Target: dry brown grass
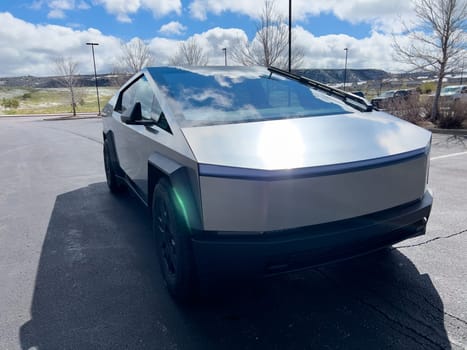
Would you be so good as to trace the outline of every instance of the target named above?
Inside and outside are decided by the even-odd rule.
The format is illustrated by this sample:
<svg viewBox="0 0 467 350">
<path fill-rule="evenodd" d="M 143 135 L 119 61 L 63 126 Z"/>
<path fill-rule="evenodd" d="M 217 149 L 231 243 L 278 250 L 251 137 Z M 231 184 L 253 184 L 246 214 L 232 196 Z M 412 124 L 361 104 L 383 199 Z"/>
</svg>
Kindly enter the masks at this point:
<svg viewBox="0 0 467 350">
<path fill-rule="evenodd" d="M 388 102 L 386 103 L 385 108 L 388 112 L 400 118 L 418 125 L 424 125 L 431 120 L 430 116 L 432 99 L 428 98 L 425 95 L 420 97 L 403 100 L 399 100 Z M 459 101 L 443 101 L 440 107 L 440 114 L 438 119 L 436 120 L 435 125 L 440 128 L 453 129 L 463 128 L 467 123 L 467 101 Z"/>
</svg>

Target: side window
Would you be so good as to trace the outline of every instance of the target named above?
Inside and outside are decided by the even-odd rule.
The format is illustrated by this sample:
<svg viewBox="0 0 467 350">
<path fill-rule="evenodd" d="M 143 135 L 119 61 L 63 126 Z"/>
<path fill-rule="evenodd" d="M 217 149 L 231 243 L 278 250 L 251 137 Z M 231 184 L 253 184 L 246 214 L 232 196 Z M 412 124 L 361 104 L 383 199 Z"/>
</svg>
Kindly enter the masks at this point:
<svg viewBox="0 0 467 350">
<path fill-rule="evenodd" d="M 148 119 L 152 118 L 157 120 L 161 112 L 160 107 L 156 100 L 152 89 L 145 76 L 143 75 L 125 90 L 122 93 L 120 104 L 117 103 L 116 110 L 122 113 L 129 113 L 137 102 L 141 103 L 141 107 L 143 118 Z"/>
<path fill-rule="evenodd" d="M 139 78 L 126 89 L 122 93 L 116 105 L 115 109 L 117 112 L 129 114 L 135 104 L 139 102 L 141 105 L 142 118 L 146 119 L 153 119 L 157 121 L 156 125 L 167 132 L 172 133 L 171 129 L 166 119 L 159 103 L 149 83 L 144 75 Z"/>
<path fill-rule="evenodd" d="M 126 111 L 130 112 L 134 105 L 135 89 L 133 84 L 122 93 L 120 104 L 117 103 L 116 109 L 120 112 L 123 113 Z"/>
<path fill-rule="evenodd" d="M 157 112 L 153 110 L 153 106 L 155 98 L 153 91 L 150 85 L 145 77 L 143 76 L 134 84 L 136 89 L 134 103 L 140 102 L 141 106 L 142 114 L 143 118 L 148 119 L 153 119 L 157 120 L 158 116 Z"/>
</svg>

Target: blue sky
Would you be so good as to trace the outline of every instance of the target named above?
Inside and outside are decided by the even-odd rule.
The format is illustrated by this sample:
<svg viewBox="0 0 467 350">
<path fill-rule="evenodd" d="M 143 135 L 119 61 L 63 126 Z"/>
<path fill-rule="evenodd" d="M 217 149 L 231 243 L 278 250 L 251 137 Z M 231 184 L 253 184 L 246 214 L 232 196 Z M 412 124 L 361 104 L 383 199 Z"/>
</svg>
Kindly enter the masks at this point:
<svg viewBox="0 0 467 350">
<path fill-rule="evenodd" d="M 63 11 L 64 18 L 58 18 L 50 15 L 53 10 L 46 1 L 21 1 L 5 0 L 0 6 L 1 11 L 9 12 L 18 17 L 29 22 L 39 24 L 53 24 L 72 27 L 76 29 L 95 28 L 108 35 L 114 35 L 128 41 L 134 37 L 148 39 L 161 34 L 157 31 L 163 25 L 175 20 L 181 23 L 187 28 L 183 35 L 173 35 L 183 38 L 197 33 L 201 33 L 213 27 L 222 26 L 228 28 L 241 27 L 251 39 L 255 32 L 255 19 L 245 14 L 230 11 L 220 14 L 211 14 L 205 21 L 190 16 L 188 8 L 190 1 L 182 1 L 183 8 L 181 15 L 172 12 L 162 17 L 155 18 L 150 10 L 142 9 L 131 15 L 131 23 L 119 21 L 115 15 L 108 13 L 103 6 L 91 6 L 92 2 L 82 2 L 84 8 L 79 8 L 79 3 L 75 2 L 76 10 Z M 370 34 L 372 27 L 370 23 L 352 23 L 338 18 L 332 13 L 315 14 L 299 20 L 295 19 L 294 24 L 302 26 L 317 35 L 335 34 L 346 33 L 357 38 L 362 38 Z M 288 16 L 288 12 L 284 12 L 284 16 Z"/>
<path fill-rule="evenodd" d="M 253 39 L 255 34 L 255 24 L 264 1 L 239 0 L 39 0 L 3 0 L 0 4 L 0 46 L 6 49 L 0 51 L 0 76 L 7 76 L 28 74 L 37 75 L 53 75 L 49 64 L 57 55 L 72 56 L 82 63 L 82 73 L 89 73 L 88 53 L 83 45 L 87 41 L 97 41 L 101 45 L 95 50 L 100 72 L 111 70 L 118 60 L 120 43 L 140 38 L 147 43 L 155 55 L 157 64 L 166 64 L 171 55 L 182 41 L 195 37 L 209 55 L 211 64 L 221 64 L 223 59 L 221 48 L 233 45 L 236 38 Z M 342 68 L 345 47 L 349 47 L 349 68 L 377 68 L 395 71 L 401 68 L 391 57 L 391 44 L 393 33 L 398 34 L 401 28 L 401 20 L 409 19 L 412 15 L 410 1 L 402 0 L 312 0 L 292 0 L 293 24 L 297 44 L 305 49 L 304 68 Z M 275 0 L 276 11 L 288 17 L 288 0 Z"/>
</svg>

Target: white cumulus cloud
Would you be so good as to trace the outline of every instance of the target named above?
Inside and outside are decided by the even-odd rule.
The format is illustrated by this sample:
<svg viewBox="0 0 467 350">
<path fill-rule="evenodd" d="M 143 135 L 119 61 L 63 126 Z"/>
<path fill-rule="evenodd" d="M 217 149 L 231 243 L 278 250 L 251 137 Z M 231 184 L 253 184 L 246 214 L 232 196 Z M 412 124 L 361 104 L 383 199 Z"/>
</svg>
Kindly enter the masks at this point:
<svg viewBox="0 0 467 350">
<path fill-rule="evenodd" d="M 367 23 L 372 24 L 373 28 L 384 32 L 390 32 L 401 29 L 400 18 L 406 18 L 411 16 L 413 12 L 411 2 L 406 0 L 394 0 L 390 1 L 384 0 L 316 0 L 312 1 L 306 0 L 294 0 L 292 3 L 292 18 L 296 21 L 308 21 L 312 24 L 313 19 L 312 16 L 316 16 L 327 13 L 331 13 L 341 20 L 351 23 Z M 190 13 L 193 17 L 204 21 L 210 13 L 217 15 L 227 12 L 237 13 L 246 15 L 252 18 L 257 18 L 262 11 L 263 1 L 239 0 L 234 1 L 228 0 L 193 0 L 189 6 Z M 288 17 L 289 10 L 287 1 L 275 1 L 274 5 L 277 11 L 285 17 Z"/>
<path fill-rule="evenodd" d="M 81 73 L 89 73 L 93 70 L 90 50 L 86 42 L 96 42 L 100 44 L 96 49 L 96 63 L 99 72 L 110 72 L 117 59 L 120 49 L 120 42 L 118 38 L 104 35 L 99 31 L 91 28 L 82 31 L 63 26 L 51 25 L 37 25 L 21 20 L 6 12 L 0 14 L 0 47 L 2 47 L 2 63 L 0 67 L 0 76 L 19 76 L 23 75 L 46 76 L 55 75 L 53 61 L 60 56 L 70 57 L 79 62 Z"/>
<path fill-rule="evenodd" d="M 395 72 L 400 71 L 407 67 L 394 60 L 392 47 L 393 39 L 392 35 L 374 32 L 368 37 L 362 39 L 358 39 L 345 34 L 316 36 L 301 27 L 296 27 L 295 44 L 304 49 L 305 57 L 302 66 L 305 68 L 321 68 L 326 69 L 343 68 L 345 63 L 345 53 L 344 49 L 348 48 L 348 62 L 347 67 L 350 69 L 382 69 L 388 71 Z"/>
<path fill-rule="evenodd" d="M 186 30 L 187 28 L 179 22 L 177 21 L 173 21 L 164 25 L 163 24 L 159 30 L 160 34 L 171 35 L 179 35 L 183 34 Z"/>
<path fill-rule="evenodd" d="M 80 10 L 86 10 L 90 8 L 89 4 L 82 0 L 82 1 L 77 2 L 74 0 L 48 0 L 46 4 L 49 10 L 47 17 L 50 18 L 61 19 L 66 18 L 66 11 L 72 11 L 77 9 Z M 43 1 L 35 1 L 31 6 L 32 9 L 39 9 L 46 3 Z"/>
<path fill-rule="evenodd" d="M 90 50 L 86 43 L 90 41 L 100 43 L 96 48 L 96 62 L 99 73 L 110 73 L 122 54 L 119 38 L 106 35 L 95 29 L 91 28 L 80 30 L 65 26 L 33 24 L 17 18 L 8 12 L 0 13 L 0 47 L 2 47 L 2 63 L 0 67 L 0 76 L 12 76 L 29 75 L 42 76 L 55 74 L 53 62 L 59 56 L 71 57 L 79 62 L 80 72 L 84 74 L 92 73 L 92 63 Z M 293 44 L 303 48 L 305 56 L 302 68 L 343 68 L 345 56 L 344 48 L 348 48 L 348 69 L 375 68 L 391 71 L 400 71 L 405 68 L 393 59 L 392 35 L 373 31 L 367 38 L 359 39 L 345 34 L 316 36 L 302 27 L 296 26 Z M 227 49 L 228 65 L 234 65 L 231 55 L 238 40 L 249 40 L 244 30 L 237 28 L 223 28 L 217 27 L 194 35 L 187 39 L 194 38 L 208 56 L 210 65 L 224 65 L 224 54 L 223 47 Z M 167 65 L 170 58 L 177 50 L 182 41 L 158 36 L 148 40 L 149 46 L 155 57 L 155 65 Z M 398 39 L 403 42 L 409 39 L 401 34 Z"/>
<path fill-rule="evenodd" d="M 181 0 L 94 0 L 94 3 L 104 6 L 107 12 L 116 16 L 118 21 L 123 22 L 131 22 L 132 20 L 130 16 L 142 9 L 151 11 L 155 17 L 160 17 L 172 13 L 181 14 L 182 7 Z"/>
<path fill-rule="evenodd" d="M 65 18 L 66 16 L 64 11 L 59 9 L 53 9 L 51 10 L 50 10 L 47 16 L 48 18 L 61 19 Z"/>
</svg>

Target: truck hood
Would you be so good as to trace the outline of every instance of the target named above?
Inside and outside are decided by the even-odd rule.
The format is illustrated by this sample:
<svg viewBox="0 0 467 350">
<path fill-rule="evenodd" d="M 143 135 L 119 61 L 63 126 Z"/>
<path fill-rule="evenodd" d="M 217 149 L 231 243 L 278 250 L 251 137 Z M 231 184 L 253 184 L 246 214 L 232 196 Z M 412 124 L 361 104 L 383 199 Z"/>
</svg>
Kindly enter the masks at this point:
<svg viewBox="0 0 467 350">
<path fill-rule="evenodd" d="M 430 143 L 431 132 L 383 112 L 372 112 L 370 113 L 353 113 L 338 115 L 277 120 L 221 125 L 183 128 L 182 130 L 197 160 L 201 164 L 264 170 L 280 170 L 313 167 L 355 162 L 386 157 L 428 148 Z"/>
</svg>

